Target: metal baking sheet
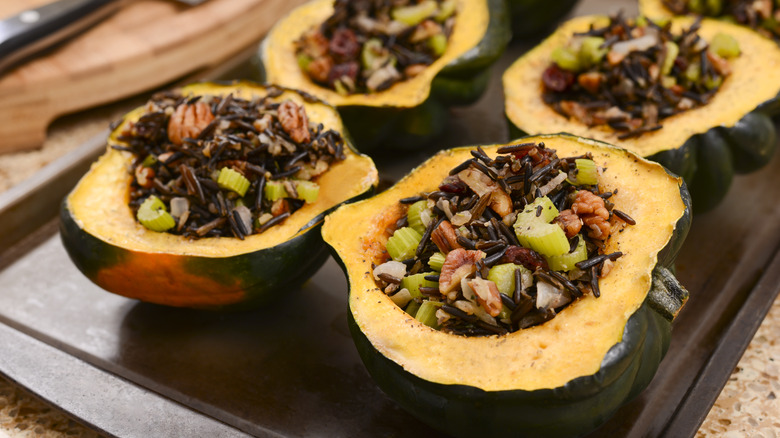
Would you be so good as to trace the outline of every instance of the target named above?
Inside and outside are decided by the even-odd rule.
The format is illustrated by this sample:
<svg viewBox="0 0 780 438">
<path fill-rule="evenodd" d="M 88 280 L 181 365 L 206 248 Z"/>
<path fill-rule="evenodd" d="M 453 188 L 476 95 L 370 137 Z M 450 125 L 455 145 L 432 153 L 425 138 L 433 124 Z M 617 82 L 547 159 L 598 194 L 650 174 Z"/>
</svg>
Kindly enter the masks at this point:
<svg viewBox="0 0 780 438">
<path fill-rule="evenodd" d="M 138 302 L 109 294 L 90 283 L 70 262 L 57 234 L 55 216 L 59 200 L 99 150 L 102 138 L 97 138 L 70 156 L 53 164 L 30 181 L 0 196 L 0 230 L 0 238 L 0 372 L 100 432 L 113 436 L 190 435 L 231 436 L 440 436 L 399 408 L 375 386 L 359 359 L 346 328 L 346 281 L 333 259 L 299 290 L 279 291 L 286 295 L 271 308 L 239 313 L 219 313 L 170 308 Z M 723 204 L 714 211 L 696 217 L 677 264 L 678 276 L 692 297 L 675 324 L 671 347 L 650 387 L 591 436 L 596 437 L 694 436 L 780 289 L 780 203 L 766 201 L 780 197 L 780 155 L 758 173 L 738 177 Z M 534 41 L 514 45 L 495 68 L 487 95 L 474 106 L 451 111 L 447 134 L 435 145 L 450 146 L 507 141 L 507 130 L 502 111 L 500 72 Z M 384 182 L 392 182 L 435 151 L 432 147 L 403 157 L 375 155 Z M 626 2 L 584 2 L 577 12 L 613 12 Z"/>
</svg>

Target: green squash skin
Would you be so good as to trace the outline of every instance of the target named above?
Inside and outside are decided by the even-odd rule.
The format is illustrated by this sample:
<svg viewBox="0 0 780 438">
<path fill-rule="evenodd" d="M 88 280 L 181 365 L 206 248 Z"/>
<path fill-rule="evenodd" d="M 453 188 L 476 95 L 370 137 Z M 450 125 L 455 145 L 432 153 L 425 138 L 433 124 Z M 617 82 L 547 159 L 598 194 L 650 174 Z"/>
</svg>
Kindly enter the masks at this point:
<svg viewBox="0 0 780 438">
<path fill-rule="evenodd" d="M 490 67 L 503 53 L 511 38 L 509 14 L 505 0 L 486 0 L 490 16 L 486 33 L 477 45 L 445 66 L 434 78 L 431 85 L 431 94 L 425 102 L 413 108 L 352 106 L 343 106 L 338 109 L 346 129 L 362 151 L 369 152 L 382 148 L 393 150 L 410 150 L 417 149 L 429 143 L 443 132 L 447 118 L 446 107 L 469 105 L 478 100 L 487 88 Z M 263 81 L 267 77 L 261 54 L 253 63 Z"/>
<path fill-rule="evenodd" d="M 731 127 L 720 126 L 714 127 L 704 133 L 695 135 L 687 140 L 680 148 L 660 152 L 647 158 L 658 162 L 685 179 L 689 186 L 693 202 L 694 212 L 699 213 L 709 211 L 719 204 L 726 195 L 735 173 L 740 174 L 748 173 L 758 170 L 770 161 L 777 147 L 776 129 L 769 115 L 762 111 L 757 110 L 747 114 Z"/>
<path fill-rule="evenodd" d="M 642 305 L 628 320 L 621 340 L 608 351 L 602 361 L 600 370 L 595 374 L 574 379 L 560 387 L 530 391 L 518 390 L 488 391 L 465 385 L 447 385 L 424 380 L 408 372 L 376 350 L 355 322 L 351 309 L 347 311 L 349 328 L 360 357 L 373 379 L 384 392 L 412 415 L 430 426 L 457 437 L 571 437 L 585 435 L 602 425 L 623 405 L 637 396 L 649 385 L 669 347 L 672 321 L 687 301 L 688 293 L 677 281 L 672 272 L 674 261 L 691 225 L 691 197 L 684 182 L 680 187 L 681 198 L 686 208 L 666 246 L 659 252 L 651 289 Z M 345 263 L 333 249 L 334 257 L 347 274 Z"/>
<path fill-rule="evenodd" d="M 618 408 L 636 396 L 650 383 L 669 345 L 671 323 L 653 310 L 646 301 L 629 319 L 625 328 L 622 341 L 611 348 L 602 362 L 601 368 L 596 374 L 575 379 L 558 388 L 531 391 L 515 390 L 490 392 L 464 385 L 445 385 L 426 381 L 404 371 L 402 367 L 380 354 L 360 330 L 349 311 L 349 327 L 361 359 L 378 386 L 401 406 L 424 423 L 457 437 L 487 436 L 492 437 L 569 437 L 583 435 L 597 428 L 613 415 Z"/>
<path fill-rule="evenodd" d="M 539 0 L 507 0 L 510 9 L 512 34 L 515 38 L 532 36 L 550 28 L 567 14 L 576 4 L 578 0 L 555 0 L 551 1 Z"/>
<path fill-rule="evenodd" d="M 307 231 L 279 245 L 254 252 L 221 258 L 192 256 L 183 257 L 181 267 L 183 273 L 176 272 L 171 275 L 188 275 L 192 278 L 225 284 L 225 294 L 242 291 L 233 303 L 225 303 L 222 297 L 207 297 L 197 294 L 184 301 L 171 302 L 164 294 L 144 301 L 165 305 L 213 310 L 243 310 L 263 306 L 279 299 L 291 290 L 295 290 L 324 264 L 329 255 L 320 233 L 324 214 L 320 214 L 315 225 L 308 226 Z M 62 204 L 60 212 L 60 232 L 63 243 L 70 257 L 79 270 L 92 281 L 102 287 L 99 274 L 102 270 L 109 269 L 127 260 L 130 255 L 127 251 L 97 238 L 81 229 L 68 208 L 66 199 Z M 130 295 L 136 286 L 129 283 Z M 158 254 L 143 254 L 153 259 Z M 143 278 L 139 284 L 143 287 Z"/>
</svg>

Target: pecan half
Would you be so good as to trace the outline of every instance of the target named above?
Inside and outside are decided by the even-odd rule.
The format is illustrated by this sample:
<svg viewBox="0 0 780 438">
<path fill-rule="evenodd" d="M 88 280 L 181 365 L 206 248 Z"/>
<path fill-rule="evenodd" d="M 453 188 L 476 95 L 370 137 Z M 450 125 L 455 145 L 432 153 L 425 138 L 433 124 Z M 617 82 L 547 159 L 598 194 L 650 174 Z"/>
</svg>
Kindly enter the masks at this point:
<svg viewBox="0 0 780 438">
<path fill-rule="evenodd" d="M 574 213 L 571 209 L 567 209 L 560 212 L 558 217 L 553 220 L 553 223 L 557 223 L 562 228 L 565 233 L 567 238 L 571 238 L 579 233 L 583 225 L 583 222 L 578 215 Z"/>
<path fill-rule="evenodd" d="M 431 239 L 442 253 L 447 254 L 453 250 L 462 247 L 457 241 L 457 235 L 450 222 L 445 220 L 441 222 L 431 234 Z"/>
<path fill-rule="evenodd" d="M 445 261 L 442 267 L 439 279 L 439 289 L 441 294 L 445 295 L 459 287 L 461 280 L 476 272 L 477 269 L 476 262 L 485 257 L 485 253 L 478 250 L 467 250 L 460 247 L 449 252 L 445 258 Z"/>
<path fill-rule="evenodd" d="M 486 310 L 488 314 L 494 317 L 498 316 L 503 306 L 496 284 L 492 281 L 480 278 L 476 278 L 469 281 L 468 284 L 474 291 L 476 295 L 478 303 Z"/>
<path fill-rule="evenodd" d="M 571 210 L 582 219 L 583 224 L 588 228 L 588 235 L 593 238 L 601 240 L 605 240 L 609 237 L 611 230 L 609 222 L 609 213 L 602 198 L 586 190 L 581 190 L 576 193 L 575 200 L 572 205 Z"/>
<path fill-rule="evenodd" d="M 209 106 L 203 102 L 199 101 L 193 104 L 188 104 L 184 103 L 177 106 L 169 121 L 168 128 L 168 137 L 171 142 L 178 145 L 182 144 L 183 138 L 195 138 L 213 121 L 214 117 Z"/>
<path fill-rule="evenodd" d="M 310 135 L 308 127 L 308 119 L 304 108 L 287 99 L 278 107 L 278 117 L 284 131 L 297 143 L 308 143 L 310 140 Z"/>
</svg>

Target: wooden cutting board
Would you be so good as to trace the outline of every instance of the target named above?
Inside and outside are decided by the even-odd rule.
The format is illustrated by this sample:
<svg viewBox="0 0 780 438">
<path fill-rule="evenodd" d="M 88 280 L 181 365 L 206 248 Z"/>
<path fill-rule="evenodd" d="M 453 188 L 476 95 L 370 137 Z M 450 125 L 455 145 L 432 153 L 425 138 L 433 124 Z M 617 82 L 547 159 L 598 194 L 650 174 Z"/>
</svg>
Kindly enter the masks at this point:
<svg viewBox="0 0 780 438">
<path fill-rule="evenodd" d="M 39 147 L 46 137 L 46 130 L 51 121 L 62 115 L 134 95 L 166 84 L 199 70 L 213 68 L 257 44 L 275 21 L 305 0 L 210 0 L 198 6 L 188 6 L 168 0 L 135 0 L 101 23 L 43 56 L 36 58 L 0 77 L 0 153 Z M 6 17 L 53 0 L 0 1 L 0 17 Z"/>
</svg>

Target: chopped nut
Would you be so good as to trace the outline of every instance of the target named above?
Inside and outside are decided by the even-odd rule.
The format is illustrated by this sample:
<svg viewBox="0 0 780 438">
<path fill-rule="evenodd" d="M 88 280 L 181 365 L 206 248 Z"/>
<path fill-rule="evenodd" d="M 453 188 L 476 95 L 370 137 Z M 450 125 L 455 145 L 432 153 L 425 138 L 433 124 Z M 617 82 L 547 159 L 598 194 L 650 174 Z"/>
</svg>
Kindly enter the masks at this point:
<svg viewBox="0 0 780 438">
<path fill-rule="evenodd" d="M 438 227 L 435 228 L 431 234 L 431 239 L 442 253 L 446 254 L 455 249 L 463 247 L 457 242 L 457 234 L 449 221 L 445 220 L 440 223 Z"/>
<path fill-rule="evenodd" d="M 476 278 L 468 282 L 468 284 L 474 291 L 479 303 L 487 312 L 489 314 L 494 317 L 498 316 L 503 306 L 496 284 L 492 281 L 480 278 Z"/>
<path fill-rule="evenodd" d="M 706 55 L 709 61 L 712 65 L 715 71 L 719 74 L 723 76 L 728 76 L 731 72 L 731 67 L 726 59 L 718 55 L 711 50 L 707 50 Z"/>
<path fill-rule="evenodd" d="M 579 233 L 583 225 L 583 221 L 571 209 L 567 209 L 560 212 L 558 217 L 553 220 L 553 223 L 557 223 L 562 228 L 565 233 L 567 238 L 571 238 Z"/>
<path fill-rule="evenodd" d="M 330 72 L 333 66 L 333 60 L 328 56 L 320 56 L 311 61 L 308 65 L 307 71 L 311 78 L 317 82 L 322 83 L 327 83 Z"/>
<path fill-rule="evenodd" d="M 278 107 L 278 117 L 284 131 L 297 143 L 306 143 L 310 141 L 310 135 L 308 127 L 308 120 L 304 108 L 287 99 Z"/>
<path fill-rule="evenodd" d="M 307 32 L 303 35 L 299 44 L 305 54 L 313 58 L 317 58 L 325 55 L 328 51 L 328 46 L 329 44 L 327 39 L 317 27 Z"/>
<path fill-rule="evenodd" d="M 153 185 L 153 180 L 155 176 L 155 173 L 153 169 L 142 165 L 138 165 L 135 169 L 135 172 L 134 172 L 137 184 L 142 187 L 147 188 L 151 188 Z"/>
<path fill-rule="evenodd" d="M 272 204 L 271 209 L 271 213 L 274 217 L 282 214 L 289 211 L 289 207 L 288 203 L 286 199 L 282 198 L 283 199 L 278 199 Z"/>
<path fill-rule="evenodd" d="M 609 212 L 606 208 L 602 198 L 586 190 L 580 190 L 576 193 L 576 197 L 571 209 L 578 216 L 582 219 L 584 225 L 589 228 L 588 233 L 590 237 L 601 240 L 605 240 L 610 236 Z"/>
<path fill-rule="evenodd" d="M 404 70 L 404 74 L 405 76 L 410 78 L 416 76 L 421 73 L 427 68 L 427 64 L 414 64 L 407 66 Z"/>
<path fill-rule="evenodd" d="M 421 41 L 429 39 L 431 37 L 442 33 L 443 31 L 442 27 L 437 23 L 434 20 L 428 19 L 421 23 L 417 26 L 412 34 L 409 38 L 409 41 L 413 43 L 421 42 Z"/>
<path fill-rule="evenodd" d="M 442 267 L 439 279 L 439 289 L 441 294 L 445 295 L 454 290 L 460 285 L 460 281 L 474 273 L 477 269 L 476 262 L 485 257 L 485 253 L 478 250 L 466 250 L 462 248 L 458 248 L 449 252 Z"/>
<path fill-rule="evenodd" d="M 597 93 L 599 88 L 601 84 L 605 78 L 604 74 L 596 72 L 587 72 L 579 75 L 577 79 L 578 83 L 584 88 L 591 93 Z"/>
<path fill-rule="evenodd" d="M 209 106 L 203 102 L 199 101 L 193 104 L 180 104 L 171 116 L 168 125 L 168 135 L 169 139 L 172 143 L 180 145 L 184 138 L 197 138 L 201 131 L 213 121 L 214 117 Z"/>
</svg>

